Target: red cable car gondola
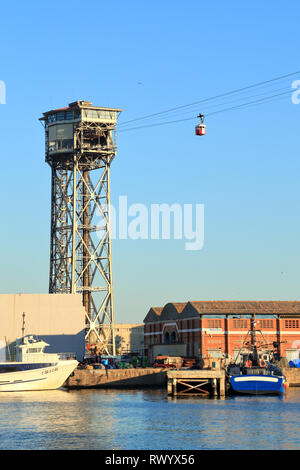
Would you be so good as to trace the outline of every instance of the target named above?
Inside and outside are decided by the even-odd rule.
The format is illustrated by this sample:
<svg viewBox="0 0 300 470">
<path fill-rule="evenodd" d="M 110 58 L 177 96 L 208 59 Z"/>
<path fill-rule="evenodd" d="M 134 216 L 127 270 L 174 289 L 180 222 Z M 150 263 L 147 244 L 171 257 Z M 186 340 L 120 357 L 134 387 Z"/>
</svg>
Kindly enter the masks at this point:
<svg viewBox="0 0 300 470">
<path fill-rule="evenodd" d="M 204 119 L 204 115 L 200 114 L 196 117 L 199 117 L 200 119 L 200 124 L 198 124 L 195 128 L 195 135 L 205 135 L 206 133 L 206 125 L 203 124 Z"/>
</svg>

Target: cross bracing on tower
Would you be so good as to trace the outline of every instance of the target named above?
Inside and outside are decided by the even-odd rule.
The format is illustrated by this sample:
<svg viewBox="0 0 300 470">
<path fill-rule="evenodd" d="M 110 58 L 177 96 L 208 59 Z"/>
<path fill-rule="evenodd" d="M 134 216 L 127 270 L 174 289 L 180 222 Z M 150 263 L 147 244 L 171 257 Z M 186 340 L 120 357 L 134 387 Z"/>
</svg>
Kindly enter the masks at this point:
<svg viewBox="0 0 300 470">
<path fill-rule="evenodd" d="M 110 193 L 110 165 L 116 154 L 116 132 L 117 118 L 121 110 L 113 108 L 94 107 L 90 102 L 76 101 L 67 107 L 46 112 L 41 119 L 45 126 L 46 160 L 52 171 L 51 182 L 51 229 L 49 293 L 81 293 L 86 314 L 86 344 L 97 343 L 104 354 L 115 354 L 114 329 L 114 315 L 111 246 Z"/>
</svg>

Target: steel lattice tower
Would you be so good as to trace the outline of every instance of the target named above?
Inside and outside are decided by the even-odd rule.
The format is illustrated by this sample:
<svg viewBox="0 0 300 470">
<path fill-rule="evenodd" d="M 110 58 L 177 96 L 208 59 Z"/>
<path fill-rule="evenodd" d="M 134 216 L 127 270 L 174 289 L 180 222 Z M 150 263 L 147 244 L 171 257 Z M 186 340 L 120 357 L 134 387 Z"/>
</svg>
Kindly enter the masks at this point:
<svg viewBox="0 0 300 470">
<path fill-rule="evenodd" d="M 50 268 L 49 293 L 82 293 L 84 306 L 86 311 L 86 344 L 99 343 L 103 354 L 115 354 L 113 290 L 112 277 L 110 209 L 110 165 L 116 154 L 116 132 L 117 118 L 121 110 L 111 108 L 95 107 L 89 102 L 77 101 L 64 108 L 43 113 L 41 120 L 44 124 L 46 144 L 46 161 L 50 166 L 52 171 Z"/>
</svg>

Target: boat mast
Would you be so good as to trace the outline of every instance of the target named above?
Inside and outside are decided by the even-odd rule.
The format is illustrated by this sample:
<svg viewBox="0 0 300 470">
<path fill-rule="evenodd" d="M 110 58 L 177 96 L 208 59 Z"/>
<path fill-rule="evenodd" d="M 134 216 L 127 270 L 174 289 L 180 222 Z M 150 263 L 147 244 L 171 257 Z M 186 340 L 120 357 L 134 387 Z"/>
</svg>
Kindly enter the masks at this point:
<svg viewBox="0 0 300 470">
<path fill-rule="evenodd" d="M 256 318 L 254 314 L 251 319 L 251 344 L 253 352 L 253 359 L 252 364 L 255 366 L 259 365 L 258 364 L 258 357 L 256 339 Z"/>
<path fill-rule="evenodd" d="M 24 344 L 25 328 L 25 312 L 23 312 L 22 317 L 22 344 Z"/>
</svg>

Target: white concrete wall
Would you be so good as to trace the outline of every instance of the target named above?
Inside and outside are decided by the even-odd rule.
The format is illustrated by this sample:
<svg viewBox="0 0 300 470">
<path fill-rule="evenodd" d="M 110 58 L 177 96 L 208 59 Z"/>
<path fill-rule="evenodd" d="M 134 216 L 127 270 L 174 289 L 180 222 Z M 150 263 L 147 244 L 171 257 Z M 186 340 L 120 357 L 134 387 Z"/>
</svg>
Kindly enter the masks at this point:
<svg viewBox="0 0 300 470">
<path fill-rule="evenodd" d="M 82 302 L 82 296 L 78 294 L 2 294 L 0 297 L 0 361 L 3 360 L 3 347 L 6 342 L 11 343 L 22 336 L 22 314 L 25 313 L 25 334 L 33 334 L 46 341 L 50 346 L 45 352 L 75 352 L 77 359 L 81 360 L 84 355 L 85 344 L 84 341 L 85 317 L 85 312 Z"/>
</svg>

